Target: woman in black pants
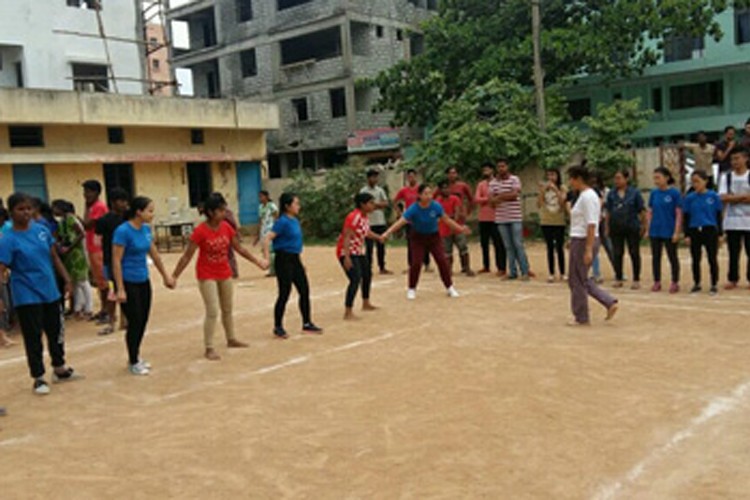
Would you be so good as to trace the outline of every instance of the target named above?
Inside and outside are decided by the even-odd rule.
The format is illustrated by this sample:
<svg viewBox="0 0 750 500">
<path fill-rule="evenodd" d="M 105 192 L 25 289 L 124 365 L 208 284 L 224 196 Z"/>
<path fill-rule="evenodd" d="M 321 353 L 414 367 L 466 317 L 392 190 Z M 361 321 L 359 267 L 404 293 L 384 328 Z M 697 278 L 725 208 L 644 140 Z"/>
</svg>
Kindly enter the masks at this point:
<svg viewBox="0 0 750 500">
<path fill-rule="evenodd" d="M 683 203 L 683 212 L 687 237 L 686 242 L 690 245 L 694 283 L 691 293 L 697 293 L 701 291 L 701 271 L 702 249 L 706 249 L 710 269 L 711 281 L 710 293 L 715 296 L 718 292 L 717 285 L 719 277 L 719 270 L 717 257 L 719 238 L 722 231 L 722 204 L 721 199 L 715 191 L 708 189 L 709 177 L 706 172 L 698 170 L 692 174 L 691 181 L 694 191 L 687 196 Z"/>
<path fill-rule="evenodd" d="M 383 238 L 371 230 L 368 217 L 376 208 L 373 196 L 367 193 L 360 193 L 355 198 L 355 209 L 346 216 L 343 228 L 338 240 L 336 252 L 337 257 L 349 280 L 345 301 L 345 320 L 357 319 L 353 313 L 353 307 L 356 295 L 361 285 L 363 304 L 362 311 L 372 311 L 377 309 L 370 303 L 370 294 L 372 278 L 372 272 L 366 254 L 366 247 L 365 243 L 367 239 L 384 242 Z"/>
<path fill-rule="evenodd" d="M 274 335 L 279 338 L 289 338 L 283 326 L 283 319 L 285 311 L 291 292 L 292 286 L 296 288 L 299 295 L 299 306 L 303 322 L 302 333 L 320 334 L 324 331 L 312 322 L 309 285 L 305 269 L 300 258 L 303 248 L 303 239 L 301 227 L 298 217 L 301 208 L 298 197 L 291 193 L 284 193 L 280 198 L 279 206 L 280 214 L 273 227 L 264 240 L 264 257 L 268 260 L 270 256 L 270 247 L 272 243 L 275 256 L 276 275 L 278 288 L 278 296 L 275 306 L 274 323 Z"/>
<path fill-rule="evenodd" d="M 607 234 L 612 240 L 614 251 L 614 263 L 616 279 L 613 287 L 618 288 L 623 287 L 623 262 L 626 243 L 632 265 L 633 277 L 632 290 L 640 289 L 641 258 L 640 251 L 640 241 L 645 235 L 645 204 L 640 192 L 637 188 L 629 185 L 629 173 L 625 171 L 616 172 L 614 179 L 615 187 L 608 194 L 606 202 L 606 224 Z"/>
<path fill-rule="evenodd" d="M 547 257 L 549 273 L 548 283 L 553 283 L 556 279 L 565 281 L 565 253 L 564 249 L 565 241 L 566 215 L 565 205 L 567 196 L 567 192 L 562 185 L 562 179 L 560 171 L 556 169 L 547 170 L 547 183 L 539 183 L 538 206 L 540 210 L 540 219 L 542 231 L 547 245 Z M 555 255 L 557 260 L 559 274 L 555 274 Z"/>
<path fill-rule="evenodd" d="M 131 374 L 140 376 L 149 375 L 151 368 L 150 364 L 140 358 L 140 347 L 145 334 L 151 308 L 152 292 L 147 261 L 147 256 L 150 256 L 163 279 L 164 285 L 172 290 L 175 286 L 174 279 L 169 275 L 163 265 L 149 226 L 154 217 L 154 203 L 147 197 L 136 197 L 131 202 L 126 222 L 120 225 L 115 231 L 113 237 L 113 273 L 117 291 L 117 299 L 122 305 L 123 312 L 128 321 L 126 336 L 128 355 L 128 367 Z"/>
</svg>

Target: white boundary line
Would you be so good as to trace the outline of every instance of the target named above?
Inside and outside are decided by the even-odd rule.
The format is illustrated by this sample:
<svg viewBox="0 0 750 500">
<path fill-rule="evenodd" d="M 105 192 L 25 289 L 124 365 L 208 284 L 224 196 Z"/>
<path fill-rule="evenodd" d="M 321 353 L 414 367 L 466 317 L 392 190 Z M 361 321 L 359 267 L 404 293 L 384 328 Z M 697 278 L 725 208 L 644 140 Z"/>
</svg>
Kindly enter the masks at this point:
<svg viewBox="0 0 750 500">
<path fill-rule="evenodd" d="M 373 344 L 390 339 L 400 334 L 415 330 L 420 330 L 429 326 L 431 322 L 427 322 L 420 325 L 394 332 L 390 332 L 371 338 L 352 342 L 317 352 L 312 352 L 294 357 L 282 362 L 262 367 L 252 371 L 231 378 L 231 380 L 215 380 L 206 382 L 181 391 L 179 391 L 154 398 L 150 403 L 153 404 L 164 401 L 173 400 L 212 387 L 220 386 L 232 381 L 243 381 L 253 377 L 275 372 L 290 367 L 306 363 L 314 358 L 336 353 L 342 352 Z"/>
<path fill-rule="evenodd" d="M 676 450 L 680 444 L 694 436 L 702 427 L 721 416 L 735 411 L 750 395 L 750 380 L 734 388 L 729 396 L 718 396 L 714 398 L 704 407 L 699 415 L 691 420 L 688 425 L 676 433 L 664 444 L 653 451 L 629 470 L 621 479 L 599 489 L 592 500 L 614 500 L 623 490 L 637 481 L 640 477 L 657 463 Z"/>
</svg>

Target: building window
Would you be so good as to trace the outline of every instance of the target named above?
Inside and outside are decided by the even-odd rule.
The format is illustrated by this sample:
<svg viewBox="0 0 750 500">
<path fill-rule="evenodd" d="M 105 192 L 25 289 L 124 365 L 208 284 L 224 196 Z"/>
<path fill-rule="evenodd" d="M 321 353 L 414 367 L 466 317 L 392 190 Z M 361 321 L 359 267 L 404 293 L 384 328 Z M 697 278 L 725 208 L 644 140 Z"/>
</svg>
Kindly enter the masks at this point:
<svg viewBox="0 0 750 500">
<path fill-rule="evenodd" d="M 277 9 L 280 11 L 312 2 L 312 0 L 277 0 Z"/>
<path fill-rule="evenodd" d="M 160 67 L 160 60 L 158 59 L 152 59 L 152 69 L 158 71 L 159 71 Z"/>
<path fill-rule="evenodd" d="M 245 78 L 257 76 L 258 72 L 257 66 L 256 49 L 251 49 L 240 52 L 241 67 L 242 73 L 243 78 Z"/>
<path fill-rule="evenodd" d="M 296 98 L 291 101 L 294 112 L 298 123 L 306 122 L 310 120 L 307 98 Z"/>
<path fill-rule="evenodd" d="M 204 130 L 202 129 L 191 129 L 190 134 L 191 140 L 191 144 L 196 145 L 200 145 L 204 144 Z"/>
<path fill-rule="evenodd" d="M 704 43 L 704 37 L 680 36 L 674 36 L 664 40 L 664 59 L 665 63 L 696 59 L 703 57 Z"/>
<path fill-rule="evenodd" d="M 304 169 L 315 170 L 317 169 L 316 152 L 314 151 L 304 151 L 302 154 L 302 166 Z"/>
<path fill-rule="evenodd" d="M 237 16 L 238 22 L 245 22 L 249 21 L 253 19 L 253 15 L 252 0 L 236 0 L 236 6 Z"/>
<path fill-rule="evenodd" d="M 109 144 L 124 144 L 125 140 L 124 139 L 124 131 L 122 127 L 108 127 L 107 131 L 108 135 L 108 140 Z"/>
<path fill-rule="evenodd" d="M 23 66 L 21 62 L 20 61 L 15 63 L 16 83 L 18 88 L 24 88 L 25 85 L 24 80 Z"/>
<path fill-rule="evenodd" d="M 87 64 L 73 63 L 72 66 L 74 90 L 80 91 L 109 92 L 109 75 L 107 65 Z"/>
<path fill-rule="evenodd" d="M 13 184 L 14 191 L 23 193 L 40 199 L 45 202 L 48 200 L 48 195 L 46 181 L 45 168 L 43 164 L 16 164 L 12 166 Z"/>
<path fill-rule="evenodd" d="M 652 110 L 660 114 L 663 110 L 663 106 L 662 89 L 659 87 L 652 89 Z"/>
<path fill-rule="evenodd" d="M 678 110 L 702 107 L 717 107 L 723 105 L 723 80 L 714 81 L 694 84 L 675 86 L 670 88 L 670 109 L 674 110 Z"/>
<path fill-rule="evenodd" d="M 376 27 L 376 34 L 377 38 L 383 38 L 384 36 L 384 27 L 379 25 L 377 26 Z"/>
<path fill-rule="evenodd" d="M 591 100 L 588 98 L 583 98 L 579 99 L 573 99 L 568 101 L 568 111 L 573 121 L 580 121 L 587 116 L 591 116 Z"/>
<path fill-rule="evenodd" d="M 331 109 L 332 117 L 334 118 L 347 117 L 346 93 L 344 88 L 337 88 L 335 89 L 331 89 L 329 93 L 330 95 Z"/>
<path fill-rule="evenodd" d="M 271 154 L 268 156 L 269 176 L 272 179 L 282 178 L 281 160 L 281 156 L 277 154 Z"/>
<path fill-rule="evenodd" d="M 438 10 L 438 0 L 427 0 L 427 9 L 430 10 L 434 11 Z"/>
<path fill-rule="evenodd" d="M 8 126 L 10 148 L 41 147 L 45 147 L 44 138 L 43 127 L 39 126 Z"/>
<path fill-rule="evenodd" d="M 103 169 L 105 185 L 105 189 L 107 200 L 111 200 L 111 193 L 113 189 L 118 188 L 125 190 L 131 196 L 134 192 L 134 182 L 133 165 L 129 163 L 104 163 Z"/>
<path fill-rule="evenodd" d="M 404 35 L 403 30 L 399 29 L 396 32 L 397 40 L 399 41 L 403 41 L 404 37 Z"/>
<path fill-rule="evenodd" d="M 158 39 L 153 37 L 151 37 L 150 39 L 149 37 L 149 42 L 150 46 L 152 49 L 158 47 L 159 43 Z"/>
<path fill-rule="evenodd" d="M 424 35 L 416 33 L 410 36 L 410 53 L 412 57 L 422 54 L 424 51 Z"/>
<path fill-rule="evenodd" d="M 211 164 L 207 162 L 189 162 L 187 165 L 188 187 L 189 193 L 189 202 L 191 207 L 196 207 L 207 199 L 212 191 L 211 172 Z"/>
<path fill-rule="evenodd" d="M 66 0 L 67 6 L 72 7 L 87 9 L 96 10 L 98 5 L 99 10 L 102 10 L 101 6 L 102 0 Z"/>
<path fill-rule="evenodd" d="M 342 53 L 341 32 L 339 26 L 288 39 L 281 41 L 281 65 L 289 65 L 311 60 L 322 60 L 340 57 Z"/>
<path fill-rule="evenodd" d="M 735 41 L 737 45 L 750 43 L 750 8 L 735 8 Z"/>
</svg>

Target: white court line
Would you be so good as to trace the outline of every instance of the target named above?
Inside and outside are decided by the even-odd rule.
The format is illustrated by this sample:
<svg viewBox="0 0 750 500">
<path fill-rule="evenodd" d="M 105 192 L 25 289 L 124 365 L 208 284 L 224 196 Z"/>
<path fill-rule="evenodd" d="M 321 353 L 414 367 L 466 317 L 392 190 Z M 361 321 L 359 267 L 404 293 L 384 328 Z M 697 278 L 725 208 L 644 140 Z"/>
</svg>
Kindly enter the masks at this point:
<svg viewBox="0 0 750 500">
<path fill-rule="evenodd" d="M 35 437 L 29 434 L 30 435 L 26 435 L 1 441 L 0 442 L 0 446 L 10 446 L 18 444 L 22 444 L 34 441 Z"/>
<path fill-rule="evenodd" d="M 420 330 L 428 327 L 431 323 L 427 322 L 420 325 L 395 332 L 389 332 L 379 336 L 367 339 L 352 342 L 318 352 L 313 352 L 303 355 L 294 357 L 286 361 L 263 367 L 232 378 L 231 381 L 243 381 L 253 377 L 263 375 L 308 362 L 313 358 L 346 351 L 373 344 L 390 339 L 400 334 L 414 330 Z M 229 380 L 215 380 L 201 383 L 188 389 L 164 395 L 154 399 L 150 403 L 157 403 L 166 400 L 171 400 L 186 396 L 205 389 L 226 384 Z"/>
<path fill-rule="evenodd" d="M 642 460 L 629 470 L 627 474 L 621 479 L 603 487 L 593 496 L 593 500 L 613 500 L 627 487 L 633 484 L 646 472 L 658 462 L 666 457 L 672 452 L 683 442 L 694 436 L 703 426 L 723 415 L 730 413 L 736 410 L 750 394 L 750 380 L 734 388 L 729 396 L 717 396 L 706 405 L 698 416 L 692 419 L 686 427 L 674 434 L 668 442 L 654 450 Z"/>
</svg>

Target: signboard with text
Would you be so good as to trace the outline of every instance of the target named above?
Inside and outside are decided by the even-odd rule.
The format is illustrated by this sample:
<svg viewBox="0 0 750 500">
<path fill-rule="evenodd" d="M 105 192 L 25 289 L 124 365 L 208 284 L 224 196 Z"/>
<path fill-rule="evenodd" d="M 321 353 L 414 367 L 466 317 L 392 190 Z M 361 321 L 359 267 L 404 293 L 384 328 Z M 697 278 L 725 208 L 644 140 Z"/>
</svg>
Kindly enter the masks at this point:
<svg viewBox="0 0 750 500">
<path fill-rule="evenodd" d="M 347 148 L 349 153 L 362 153 L 398 149 L 400 146 L 400 135 L 398 129 L 388 128 L 381 128 L 376 129 L 357 131 L 349 135 L 347 142 Z"/>
</svg>

